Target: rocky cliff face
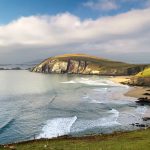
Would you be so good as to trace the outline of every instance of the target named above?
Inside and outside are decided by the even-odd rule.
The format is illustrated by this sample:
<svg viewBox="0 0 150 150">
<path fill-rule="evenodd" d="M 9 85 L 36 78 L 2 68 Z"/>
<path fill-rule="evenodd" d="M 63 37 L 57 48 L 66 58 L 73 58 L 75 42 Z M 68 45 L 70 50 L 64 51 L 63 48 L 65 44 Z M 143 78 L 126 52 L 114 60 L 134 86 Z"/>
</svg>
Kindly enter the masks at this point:
<svg viewBox="0 0 150 150">
<path fill-rule="evenodd" d="M 83 55 L 74 56 L 70 55 L 69 57 L 68 55 L 64 57 L 56 57 L 50 58 L 44 61 L 40 64 L 35 66 L 32 70 L 33 72 L 46 73 L 56 73 L 60 74 L 61 73 L 76 74 L 80 74 L 99 75 L 122 75 L 132 75 L 136 74 L 141 71 L 147 66 L 145 65 L 138 66 L 136 65 L 131 65 L 124 63 L 120 62 L 116 62 L 104 59 L 95 58 L 88 56 Z"/>
<path fill-rule="evenodd" d="M 99 70 L 95 70 L 90 67 L 90 66 L 88 65 L 92 63 L 90 61 L 86 61 L 69 59 L 67 61 L 63 61 L 56 59 L 52 59 L 54 60 L 48 60 L 45 62 L 41 64 L 34 67 L 32 71 L 35 72 L 52 73 L 62 73 L 79 74 L 99 74 Z"/>
</svg>

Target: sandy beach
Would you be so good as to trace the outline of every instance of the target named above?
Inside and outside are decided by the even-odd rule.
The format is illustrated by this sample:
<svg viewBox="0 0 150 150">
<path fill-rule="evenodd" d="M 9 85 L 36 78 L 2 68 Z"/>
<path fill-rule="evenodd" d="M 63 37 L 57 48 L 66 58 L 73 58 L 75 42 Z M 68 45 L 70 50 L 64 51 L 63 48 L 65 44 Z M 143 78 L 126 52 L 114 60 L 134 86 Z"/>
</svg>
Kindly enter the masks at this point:
<svg viewBox="0 0 150 150">
<path fill-rule="evenodd" d="M 145 95 L 146 93 L 150 94 L 150 87 L 135 86 L 133 88 L 132 86 L 128 92 L 124 94 L 125 96 L 134 97 L 138 99 L 139 98 L 143 98 L 148 97 L 146 98 L 150 99 L 150 95 Z M 117 77 L 113 77 L 111 80 L 116 83 L 129 82 L 127 81 L 131 78 L 128 76 L 121 76 Z M 148 109 L 145 113 L 143 117 L 150 117 L 150 110 Z"/>
<path fill-rule="evenodd" d="M 128 82 L 129 81 L 131 77 L 129 76 L 114 76 L 116 77 L 112 77 L 111 80 L 112 81 L 116 83 Z"/>
<path fill-rule="evenodd" d="M 130 89 L 126 94 L 125 92 L 125 96 L 133 97 L 137 98 L 146 97 L 150 99 L 150 95 L 143 95 L 146 93 L 150 93 L 150 87 L 135 86 L 131 88 Z M 111 80 L 116 83 L 128 82 L 129 81 L 131 77 L 129 76 L 120 76 L 116 77 L 113 77 Z"/>
<path fill-rule="evenodd" d="M 150 95 L 143 95 L 146 93 L 150 93 L 150 88 L 148 87 L 135 87 L 131 88 L 127 93 L 124 94 L 127 96 L 139 98 L 144 97 L 146 97 L 150 99 Z"/>
</svg>

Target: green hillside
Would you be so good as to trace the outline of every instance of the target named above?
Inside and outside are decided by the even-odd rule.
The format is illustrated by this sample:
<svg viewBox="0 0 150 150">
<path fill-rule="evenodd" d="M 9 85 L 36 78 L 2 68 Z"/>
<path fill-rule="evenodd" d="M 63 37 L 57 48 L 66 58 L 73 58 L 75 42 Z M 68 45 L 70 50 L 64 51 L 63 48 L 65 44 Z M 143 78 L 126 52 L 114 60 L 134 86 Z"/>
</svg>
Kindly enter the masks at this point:
<svg viewBox="0 0 150 150">
<path fill-rule="evenodd" d="M 140 77 L 150 77 L 150 66 L 149 68 L 146 68 L 142 71 L 140 72 L 135 76 Z"/>
<path fill-rule="evenodd" d="M 141 71 L 143 71 L 145 67 L 149 66 L 148 65 L 136 64 L 130 64 L 122 62 L 110 60 L 108 59 L 98 57 L 85 54 L 66 54 L 58 56 L 52 57 L 51 57 L 45 60 L 39 64 L 35 66 L 32 70 L 33 72 L 50 73 L 63 73 L 80 74 L 84 74 L 107 75 L 130 75 L 135 75 Z"/>
</svg>

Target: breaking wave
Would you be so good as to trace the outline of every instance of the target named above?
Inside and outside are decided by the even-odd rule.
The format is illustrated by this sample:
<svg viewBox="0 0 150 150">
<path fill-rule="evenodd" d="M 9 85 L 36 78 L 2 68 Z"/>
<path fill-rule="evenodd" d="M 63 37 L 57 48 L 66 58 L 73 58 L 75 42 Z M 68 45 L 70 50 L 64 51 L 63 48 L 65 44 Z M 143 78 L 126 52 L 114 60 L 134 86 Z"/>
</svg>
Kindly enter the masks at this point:
<svg viewBox="0 0 150 150">
<path fill-rule="evenodd" d="M 62 118 L 55 118 L 47 121 L 46 125 L 42 128 L 42 133 L 37 137 L 38 139 L 41 138 L 49 138 L 56 137 L 68 134 L 70 133 L 71 129 L 72 126 L 77 119 L 77 118 L 75 115 L 74 117 Z"/>
<path fill-rule="evenodd" d="M 142 106 L 140 106 L 135 109 L 136 113 L 141 114 L 139 115 L 144 115 L 147 110 L 147 108 Z"/>
<path fill-rule="evenodd" d="M 94 86 L 123 86 L 125 85 L 118 84 L 111 81 L 107 79 L 96 79 L 82 78 L 77 78 L 77 79 L 64 82 L 60 82 L 66 84 L 84 84 Z"/>
<path fill-rule="evenodd" d="M 121 125 L 118 121 L 117 123 L 118 116 L 119 118 L 119 112 L 115 109 L 110 110 L 108 113 L 110 113 L 110 115 L 106 117 L 101 118 L 94 120 L 81 120 L 77 121 L 75 125 L 72 129 L 72 130 L 76 132 L 80 132 L 90 129 L 100 127 L 107 127 L 105 128 L 113 126 Z"/>
</svg>

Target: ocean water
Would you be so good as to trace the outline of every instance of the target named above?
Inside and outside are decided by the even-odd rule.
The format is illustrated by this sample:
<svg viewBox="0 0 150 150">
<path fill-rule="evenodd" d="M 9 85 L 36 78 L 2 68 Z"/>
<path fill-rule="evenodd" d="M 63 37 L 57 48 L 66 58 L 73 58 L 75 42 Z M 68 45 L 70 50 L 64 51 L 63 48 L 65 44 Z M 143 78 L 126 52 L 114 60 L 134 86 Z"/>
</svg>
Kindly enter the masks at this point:
<svg viewBox="0 0 150 150">
<path fill-rule="evenodd" d="M 26 70 L 20 70 L 16 71 L 10 70 L 8 71 L 0 71 L 0 144 L 29 140 L 36 138 L 50 138 L 65 135 L 79 136 L 91 134 L 106 133 L 110 133 L 115 131 L 132 130 L 136 128 L 129 124 L 136 123 L 142 123 L 142 118 L 149 106 L 140 106 L 135 103 L 136 98 L 126 97 L 122 94 L 129 90 L 129 87 L 124 85 L 113 83 L 108 77 L 73 75 L 64 75 L 50 74 L 52 75 L 45 74 L 33 73 Z"/>
</svg>

